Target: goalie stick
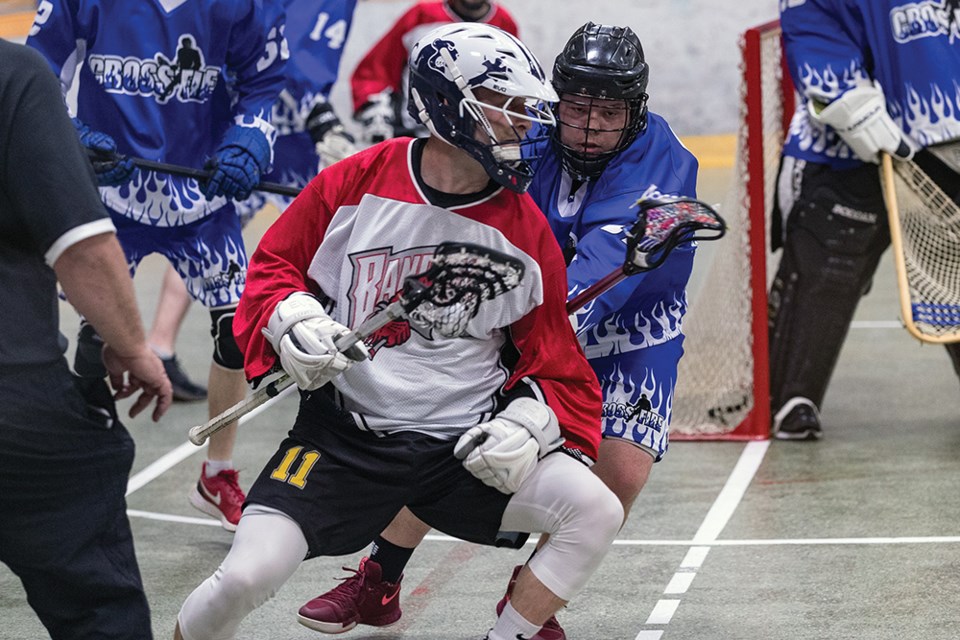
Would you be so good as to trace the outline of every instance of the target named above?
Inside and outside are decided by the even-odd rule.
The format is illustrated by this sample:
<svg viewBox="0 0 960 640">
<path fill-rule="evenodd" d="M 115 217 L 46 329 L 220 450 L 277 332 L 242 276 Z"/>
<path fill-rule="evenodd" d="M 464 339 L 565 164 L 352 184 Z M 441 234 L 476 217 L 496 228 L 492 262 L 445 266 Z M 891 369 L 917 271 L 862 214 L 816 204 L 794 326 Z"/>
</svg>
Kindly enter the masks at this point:
<svg viewBox="0 0 960 640">
<path fill-rule="evenodd" d="M 396 299 L 380 311 L 369 317 L 353 330 L 334 341 L 338 351 L 344 352 L 394 320 L 407 319 L 422 326 L 428 326 L 444 336 L 459 336 L 477 313 L 481 304 L 515 288 L 524 276 L 524 265 L 520 261 L 503 253 L 476 244 L 447 242 L 438 245 L 429 268 L 425 272 L 406 277 L 402 288 Z M 202 445 L 209 436 L 248 413 L 293 384 L 293 380 L 286 372 L 206 423 L 189 429 L 189 440 L 196 445 Z"/>
<path fill-rule="evenodd" d="M 129 158 L 136 167 L 168 174 L 197 179 L 202 182 L 210 178 L 213 174 L 213 170 L 204 170 L 173 164 L 149 160 L 137 157 L 132 157 L 116 153 L 110 154 L 90 149 L 88 155 L 92 161 L 122 161 Z M 302 191 L 298 188 L 272 182 L 260 182 L 253 190 L 291 197 L 296 197 Z"/>
<path fill-rule="evenodd" d="M 960 341 L 960 207 L 913 161 L 894 161 L 884 153 L 881 162 L 881 176 L 887 210 L 898 285 L 902 321 L 909 333 L 922 342 L 942 344 Z"/>
</svg>

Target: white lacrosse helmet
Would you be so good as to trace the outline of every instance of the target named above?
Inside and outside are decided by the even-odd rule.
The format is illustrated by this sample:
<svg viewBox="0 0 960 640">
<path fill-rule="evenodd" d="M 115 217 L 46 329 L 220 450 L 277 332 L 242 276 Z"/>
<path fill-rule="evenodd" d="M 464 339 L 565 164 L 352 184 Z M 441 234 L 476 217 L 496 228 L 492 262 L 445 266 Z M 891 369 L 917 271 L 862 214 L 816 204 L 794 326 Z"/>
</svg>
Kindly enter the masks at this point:
<svg viewBox="0 0 960 640">
<path fill-rule="evenodd" d="M 468 152 L 481 163 L 492 180 L 516 192 L 524 192 L 532 181 L 537 155 L 532 149 L 543 150 L 555 120 L 550 107 L 558 98 L 534 55 L 515 37 L 495 27 L 480 23 L 452 23 L 433 30 L 415 44 L 410 53 L 410 96 L 408 109 L 411 116 L 441 139 Z M 500 110 L 511 125 L 519 118 L 542 126 L 534 128 L 536 135 L 524 139 L 514 125 L 515 139 L 499 141 L 485 115 L 484 109 Z M 474 89 L 483 87 L 511 98 L 502 107 L 478 101 Z M 525 113 L 517 113 L 517 100 L 523 103 Z M 474 136 L 478 129 L 484 133 L 482 142 Z"/>
</svg>

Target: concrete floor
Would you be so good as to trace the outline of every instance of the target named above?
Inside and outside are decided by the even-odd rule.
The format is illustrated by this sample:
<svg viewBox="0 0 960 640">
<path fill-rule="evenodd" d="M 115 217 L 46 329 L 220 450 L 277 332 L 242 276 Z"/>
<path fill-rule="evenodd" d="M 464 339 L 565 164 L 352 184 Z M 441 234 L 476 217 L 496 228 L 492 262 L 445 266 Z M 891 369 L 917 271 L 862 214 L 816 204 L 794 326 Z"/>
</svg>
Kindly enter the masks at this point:
<svg viewBox="0 0 960 640">
<path fill-rule="evenodd" d="M 823 638 L 877 640 L 954 640 L 960 636 L 960 461 L 960 405 L 957 382 L 943 349 L 919 344 L 898 327 L 893 272 L 888 258 L 877 275 L 874 291 L 862 302 L 823 408 L 825 439 L 816 443 L 674 443 L 642 493 L 626 526 L 587 589 L 560 616 L 569 638 L 583 640 L 810 640 Z M 199 471 L 201 450 L 185 442 L 187 428 L 205 419 L 204 404 L 176 404 L 159 425 L 140 418 L 128 423 L 139 447 L 127 501 L 157 638 L 170 637 L 177 611 L 185 596 L 214 570 L 229 548 L 231 535 L 190 507 L 186 496 Z M 419 640 L 480 639 L 491 624 L 511 568 L 525 559 L 528 552 L 487 549 L 435 535 L 413 557 L 404 580 L 402 620 L 387 630 L 361 628 L 346 635 L 353 640 L 415 638 Z M 343 565 L 355 568 L 359 555 L 306 562 L 279 594 L 244 622 L 239 638 L 296 640 L 321 637 L 296 623 L 295 612 L 302 602 L 332 586 Z M 243 425 L 235 459 L 247 488 L 293 420 L 295 404 L 289 397 Z M 29 609 L 17 579 L 0 565 L 0 640 L 38 639 L 48 637 Z M 193 377 L 204 377 L 210 352 L 206 313 L 195 305 L 181 335 L 179 351 Z M 149 259 L 138 276 L 137 288 L 148 323 L 155 303 L 163 261 Z M 725 171 L 704 171 L 700 195 L 718 202 L 729 177 Z M 268 209 L 250 225 L 250 247 L 274 216 Z M 76 318 L 65 308 L 64 331 L 72 339 Z"/>
</svg>

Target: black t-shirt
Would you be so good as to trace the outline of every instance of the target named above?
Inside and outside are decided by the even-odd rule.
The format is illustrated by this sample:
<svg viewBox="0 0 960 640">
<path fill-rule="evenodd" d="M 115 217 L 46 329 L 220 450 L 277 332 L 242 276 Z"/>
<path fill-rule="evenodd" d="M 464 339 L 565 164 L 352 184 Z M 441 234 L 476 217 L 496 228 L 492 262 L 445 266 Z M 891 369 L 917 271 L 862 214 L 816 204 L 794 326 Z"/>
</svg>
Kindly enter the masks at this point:
<svg viewBox="0 0 960 640">
<path fill-rule="evenodd" d="M 55 272 L 45 263 L 45 255 L 57 241 L 69 243 L 70 231 L 107 217 L 99 197 L 95 177 L 67 113 L 57 80 L 50 67 L 40 54 L 30 48 L 0 39 L 0 300 L 0 367 L 51 363 L 62 357 L 67 343 L 60 333 Z"/>
</svg>

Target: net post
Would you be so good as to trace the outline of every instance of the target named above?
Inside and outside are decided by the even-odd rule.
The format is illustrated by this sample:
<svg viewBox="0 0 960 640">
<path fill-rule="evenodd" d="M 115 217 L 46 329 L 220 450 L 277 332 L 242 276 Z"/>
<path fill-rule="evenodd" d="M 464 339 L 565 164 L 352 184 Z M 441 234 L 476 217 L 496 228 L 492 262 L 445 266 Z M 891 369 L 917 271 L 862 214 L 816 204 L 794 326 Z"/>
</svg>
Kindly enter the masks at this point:
<svg viewBox="0 0 960 640">
<path fill-rule="evenodd" d="M 750 228 L 751 266 L 750 273 L 752 296 L 751 318 L 753 343 L 753 361 L 754 404 L 749 416 L 737 430 L 759 439 L 768 438 L 771 421 L 770 409 L 767 283 L 766 262 L 766 205 L 767 201 L 765 171 L 763 71 L 761 37 L 763 33 L 773 28 L 779 29 L 779 22 L 775 21 L 746 31 L 744 35 L 743 47 L 746 118 L 748 182 L 747 188 Z"/>
</svg>

